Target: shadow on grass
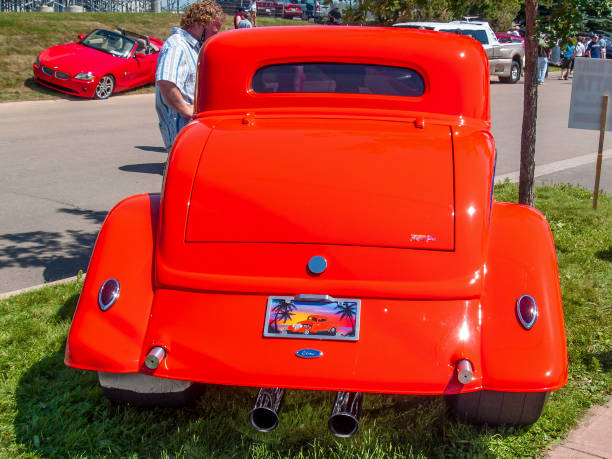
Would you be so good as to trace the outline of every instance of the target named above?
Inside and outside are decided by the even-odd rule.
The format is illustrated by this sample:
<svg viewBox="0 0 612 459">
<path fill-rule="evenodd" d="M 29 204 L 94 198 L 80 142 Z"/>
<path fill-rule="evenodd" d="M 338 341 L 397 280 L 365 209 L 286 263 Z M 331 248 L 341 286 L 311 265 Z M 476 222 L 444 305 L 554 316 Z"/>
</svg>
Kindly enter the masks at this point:
<svg viewBox="0 0 612 459">
<path fill-rule="evenodd" d="M 612 247 L 609 247 L 608 249 L 597 251 L 595 254 L 596 257 L 604 261 L 612 262 Z"/>
<path fill-rule="evenodd" d="M 146 94 L 150 94 L 155 93 L 155 85 L 152 83 L 146 85 L 133 88 L 128 90 L 113 94 L 113 97 L 120 96 L 135 95 Z"/>
<path fill-rule="evenodd" d="M 64 303 L 57 311 L 54 317 L 56 322 L 61 322 L 71 320 L 74 314 L 76 307 L 80 294 L 74 294 L 67 300 Z"/>
<path fill-rule="evenodd" d="M 181 456 L 209 457 L 216 455 L 244 457 L 243 453 L 232 454 L 244 442 L 244 434 L 233 426 L 237 409 L 243 405 L 243 401 L 253 398 L 252 389 L 210 386 L 204 393 L 198 405 L 190 408 L 176 409 L 143 409 L 127 406 L 110 404 L 98 387 L 96 373 L 67 367 L 63 362 L 64 353 L 63 349 L 43 358 L 27 370 L 18 383 L 16 394 L 17 414 L 14 421 L 16 441 L 24 451 L 46 457 L 98 456 L 123 457 L 135 455 L 145 457 L 161 457 L 165 451 L 170 457 Z"/>
<path fill-rule="evenodd" d="M 610 371 L 612 368 L 612 351 L 607 351 L 609 352 L 605 352 L 594 354 L 590 354 L 588 355 L 597 360 L 601 369 L 606 372 Z"/>
<path fill-rule="evenodd" d="M 268 434 L 256 433 L 247 423 L 247 414 L 256 396 L 256 389 L 225 386 L 207 386 L 196 406 L 182 409 L 143 409 L 109 403 L 98 387 L 95 373 L 66 367 L 63 363 L 63 349 L 45 357 L 29 368 L 19 381 L 16 393 L 17 415 L 14 421 L 16 440 L 21 450 L 45 457 L 99 456 L 120 457 L 130 456 L 155 457 L 169 456 L 206 457 L 291 457 L 301 451 L 307 457 L 358 457 L 366 452 L 371 457 L 392 456 L 394 451 L 403 457 L 424 456 L 444 456 L 485 457 L 492 456 L 491 445 L 482 429 L 453 423 L 445 419 L 440 397 L 367 396 L 359 432 L 350 440 L 337 440 L 327 432 L 326 423 L 333 400 L 333 393 L 290 391 L 286 397 L 278 430 Z M 515 435 L 520 432 L 511 429 L 492 432 L 497 436 Z"/>
</svg>

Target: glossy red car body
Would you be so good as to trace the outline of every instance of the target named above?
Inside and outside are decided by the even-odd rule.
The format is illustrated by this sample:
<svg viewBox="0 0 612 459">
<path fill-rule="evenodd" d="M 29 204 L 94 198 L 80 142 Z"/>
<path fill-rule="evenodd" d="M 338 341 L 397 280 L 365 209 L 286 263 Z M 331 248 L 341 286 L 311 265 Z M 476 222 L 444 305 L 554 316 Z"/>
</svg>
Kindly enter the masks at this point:
<svg viewBox="0 0 612 459">
<path fill-rule="evenodd" d="M 40 53 L 33 65 L 34 78 L 36 82 L 46 87 L 71 95 L 90 98 L 94 97 L 96 88 L 103 77 L 110 74 L 114 80 L 113 93 L 135 88 L 144 85 L 154 83 L 158 53 L 163 45 L 162 41 L 153 37 L 141 36 L 148 39 L 149 44 L 135 41 L 127 57 L 120 57 L 83 45 L 83 37 L 77 42 L 53 46 Z M 79 80 L 74 77 L 80 73 L 93 75 L 90 80 Z"/>
<path fill-rule="evenodd" d="M 167 354 L 153 376 L 217 384 L 407 394 L 456 394 L 483 390 L 531 393 L 557 390 L 567 382 L 567 362 L 563 316 L 553 240 L 545 218 L 534 208 L 492 200 L 495 153 L 490 121 L 488 60 L 480 44 L 469 38 L 442 33 L 435 44 L 444 53 L 430 53 L 430 32 L 362 27 L 331 28 L 308 26 L 288 29 L 280 27 L 224 32 L 209 40 L 200 55 L 195 119 L 179 134 L 169 158 L 162 193 L 130 197 L 118 204 L 109 214 L 99 234 L 68 340 L 65 363 L 76 368 L 121 373 L 143 372 L 144 357 L 153 346 L 163 347 Z M 361 93 L 285 92 L 267 93 L 255 90 L 251 81 L 259 70 L 270 65 L 290 63 L 372 64 L 414 70 L 423 77 L 424 93 L 414 97 Z M 360 333 L 358 342 L 319 340 L 314 344 L 323 357 L 307 360 L 296 358 L 296 352 L 314 341 L 262 337 L 267 299 L 271 295 L 296 295 L 302 293 L 361 299 Z M 526 330 L 517 319 L 516 300 L 527 293 L 537 301 L 539 315 L 533 328 Z M 98 307 L 98 291 L 109 277 L 121 282 L 118 302 L 105 312 Z M 455 365 L 464 358 L 473 364 L 473 381 L 463 385 L 456 380 Z M 316 254 L 327 259 L 328 267 L 320 276 L 309 273 L 307 263 Z M 239 62 L 233 56 L 236 48 L 245 49 Z M 267 363 L 270 354 L 276 356 L 273 369 Z"/>
<path fill-rule="evenodd" d="M 335 334 L 337 330 L 338 325 L 327 316 L 321 315 L 310 315 L 305 321 L 301 321 L 294 325 L 290 325 L 287 330 L 292 333 L 307 334 L 328 333 Z"/>
</svg>

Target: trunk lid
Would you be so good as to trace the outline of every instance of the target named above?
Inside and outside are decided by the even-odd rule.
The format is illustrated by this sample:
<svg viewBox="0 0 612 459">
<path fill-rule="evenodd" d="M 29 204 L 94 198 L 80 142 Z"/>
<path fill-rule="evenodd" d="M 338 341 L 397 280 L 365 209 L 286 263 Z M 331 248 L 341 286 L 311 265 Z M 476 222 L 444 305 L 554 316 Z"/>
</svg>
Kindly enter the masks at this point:
<svg viewBox="0 0 612 459">
<path fill-rule="evenodd" d="M 423 130 L 404 120 L 316 118 L 261 118 L 250 120 L 227 119 L 216 122 L 201 158 L 193 186 L 186 228 L 185 243 L 283 243 L 426 249 L 448 251 L 454 250 L 454 198 L 453 153 L 450 126 L 430 123 Z"/>
</svg>

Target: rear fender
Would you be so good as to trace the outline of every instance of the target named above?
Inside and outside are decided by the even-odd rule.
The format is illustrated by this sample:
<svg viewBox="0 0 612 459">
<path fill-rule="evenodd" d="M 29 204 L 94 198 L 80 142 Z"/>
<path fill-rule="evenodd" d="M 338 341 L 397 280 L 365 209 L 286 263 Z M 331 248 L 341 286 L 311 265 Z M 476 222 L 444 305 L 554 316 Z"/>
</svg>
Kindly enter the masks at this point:
<svg viewBox="0 0 612 459">
<path fill-rule="evenodd" d="M 482 344 L 483 388 L 489 390 L 515 392 L 530 392 L 554 390 L 563 386 L 567 380 L 567 357 L 565 331 L 555 249 L 552 235 L 545 217 L 535 209 L 524 205 L 494 202 L 491 218 L 490 237 L 482 302 Z M 516 310 L 517 299 L 524 294 L 529 294 L 537 301 L 538 317 L 531 330 L 524 329 L 518 321 Z"/>
<path fill-rule="evenodd" d="M 120 373 L 140 371 L 143 341 L 146 333 L 154 294 L 153 279 L 153 260 L 160 201 L 159 194 L 144 194 L 127 198 L 115 206 L 108 215 L 98 236 L 90 262 L 86 278 L 71 326 L 65 356 L 65 363 L 70 366 L 84 369 Z M 103 282 L 110 278 L 116 278 L 120 284 L 120 294 L 115 304 L 103 312 L 98 305 L 98 293 Z"/>
</svg>

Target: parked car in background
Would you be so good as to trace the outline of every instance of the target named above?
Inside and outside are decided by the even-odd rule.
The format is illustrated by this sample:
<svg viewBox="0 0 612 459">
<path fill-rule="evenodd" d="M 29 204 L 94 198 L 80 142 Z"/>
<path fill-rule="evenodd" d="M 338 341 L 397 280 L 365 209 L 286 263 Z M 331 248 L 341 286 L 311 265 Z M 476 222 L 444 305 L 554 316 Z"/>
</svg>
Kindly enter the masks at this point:
<svg viewBox="0 0 612 459">
<path fill-rule="evenodd" d="M 504 33 L 495 33 L 496 37 L 499 43 L 503 44 L 506 43 L 521 43 L 524 49 L 525 45 L 525 41 L 523 37 L 517 36 L 512 34 Z"/>
<path fill-rule="evenodd" d="M 500 81 L 506 83 L 515 83 L 519 81 L 524 63 L 524 44 L 518 43 L 500 43 L 497 39 L 495 34 L 487 22 L 483 21 L 453 21 L 448 23 L 432 22 L 415 22 L 395 23 L 394 27 L 419 29 L 454 33 L 474 38 L 483 46 L 489 60 L 489 66 L 490 74 L 498 76 Z"/>
<path fill-rule="evenodd" d="M 296 0 L 277 0 L 276 7 L 276 16 L 279 17 L 291 19 L 298 17 L 301 18 L 303 13 L 301 4 Z"/>
<path fill-rule="evenodd" d="M 86 35 L 79 34 L 79 41 L 50 47 L 38 55 L 33 65 L 34 79 L 40 85 L 68 94 L 83 97 L 106 99 L 113 93 L 123 91 L 154 82 L 158 53 L 163 44 L 160 39 L 119 29 L 113 31 L 101 29 L 96 29 Z"/>
<path fill-rule="evenodd" d="M 307 21 L 311 19 L 316 23 L 320 23 L 323 19 L 327 17 L 330 7 L 328 4 L 321 4 L 321 0 L 299 0 L 302 7 L 302 20 Z"/>
<path fill-rule="evenodd" d="M 273 0 L 262 0 L 257 2 L 257 15 L 261 15 L 274 16 L 276 15 L 276 2 Z"/>
</svg>

